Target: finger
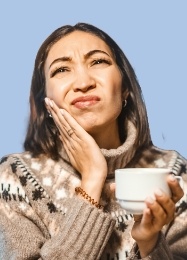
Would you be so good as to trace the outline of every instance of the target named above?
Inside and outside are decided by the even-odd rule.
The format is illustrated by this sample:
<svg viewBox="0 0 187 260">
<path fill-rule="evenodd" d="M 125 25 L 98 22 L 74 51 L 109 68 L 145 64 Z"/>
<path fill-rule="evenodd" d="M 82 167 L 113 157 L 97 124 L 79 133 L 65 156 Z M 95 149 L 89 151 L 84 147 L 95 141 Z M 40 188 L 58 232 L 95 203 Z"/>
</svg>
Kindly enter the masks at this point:
<svg viewBox="0 0 187 260">
<path fill-rule="evenodd" d="M 143 215 L 137 216 L 133 218 L 137 221 L 141 221 L 141 222 L 144 226 L 148 226 L 152 225 L 152 222 L 153 216 L 152 216 L 150 208 L 145 208 L 143 212 Z"/>
<path fill-rule="evenodd" d="M 66 135 L 64 136 L 68 137 L 68 128 L 67 130 L 62 122 L 62 119 L 61 121 L 55 111 L 51 109 L 50 112 L 54 121 L 55 124 L 58 129 L 60 134 L 62 135 Z"/>
<path fill-rule="evenodd" d="M 84 135 L 86 132 L 77 122 L 67 111 L 63 109 L 59 109 L 58 107 L 52 99 L 51 101 L 53 105 L 52 108 L 58 116 L 60 121 L 61 122 L 62 122 L 66 129 L 72 128 L 75 132 L 80 138 L 84 137 Z"/>
<path fill-rule="evenodd" d="M 116 184 L 115 183 L 111 183 L 110 186 L 110 188 L 111 192 L 115 192 L 116 186 Z"/>
<path fill-rule="evenodd" d="M 158 188 L 155 192 L 155 194 L 156 200 L 163 209 L 165 211 L 167 219 L 167 223 L 171 222 L 173 220 L 175 212 L 175 204 L 173 200 L 166 194 L 159 189 Z"/>
<path fill-rule="evenodd" d="M 82 140 L 83 139 L 85 139 L 85 134 L 87 133 L 77 122 L 66 110 L 62 109 L 60 109 L 61 116 L 62 114 L 63 116 L 63 117 L 67 125 L 68 125 L 73 129 L 77 136 L 78 137 Z"/>
<path fill-rule="evenodd" d="M 154 221 L 154 223 L 151 223 L 155 225 L 158 230 L 165 224 L 167 218 L 165 210 L 164 210 L 158 202 L 154 199 L 150 197 L 147 197 L 145 201 L 145 202 L 147 206 L 150 210 L 152 214 Z"/>
<path fill-rule="evenodd" d="M 86 131 L 80 126 L 77 122 L 67 111 L 63 109 L 59 109 L 58 107 L 53 100 L 51 100 L 52 108 L 52 109 L 56 114 L 58 118 L 58 121 L 63 124 L 64 128 L 68 134 L 69 136 L 69 130 L 72 129 L 73 131 L 71 132 L 72 134 L 75 133 L 77 137 L 81 140 L 85 138 Z M 56 120 L 56 117 L 55 118 Z"/>
<path fill-rule="evenodd" d="M 59 121 L 57 116 L 54 110 L 53 109 L 54 104 L 53 103 L 51 99 L 50 101 L 50 99 L 46 97 L 45 100 L 46 107 L 49 113 L 51 114 L 55 124 L 56 124 L 57 127 L 59 131 L 63 130 L 61 128 L 60 121 Z"/>
<path fill-rule="evenodd" d="M 66 130 L 67 133 L 70 128 L 71 130 L 71 127 L 66 120 L 65 120 L 63 115 L 62 115 L 61 111 L 58 106 L 57 106 L 53 100 L 49 100 L 50 108 L 50 110 L 55 121 L 58 125 L 59 126 L 63 126 L 62 129 L 62 130 L 65 134 L 64 130 Z"/>
<path fill-rule="evenodd" d="M 171 197 L 175 204 L 177 202 L 183 197 L 184 193 L 184 192 L 175 176 L 171 174 L 170 174 L 167 179 L 168 184 L 171 190 L 172 196 L 173 197 Z"/>
<path fill-rule="evenodd" d="M 60 110 L 53 100 L 49 100 L 48 103 L 50 108 L 49 108 L 52 115 L 54 121 L 56 125 L 59 130 L 60 134 L 66 137 L 66 139 L 70 142 L 72 142 L 72 135 L 73 135 L 75 131 L 64 118 Z M 75 140 L 75 135 L 74 138 Z"/>
<path fill-rule="evenodd" d="M 165 194 L 159 190 L 159 193 L 158 190 L 155 194 L 155 199 L 154 199 L 150 197 L 146 198 L 145 203 L 146 201 L 147 206 L 151 211 L 152 214 L 154 218 L 154 225 L 155 225 L 157 230 L 159 230 L 163 225 L 167 224 L 173 220 L 175 210 L 175 206 L 172 200 Z"/>
<path fill-rule="evenodd" d="M 114 183 L 109 183 L 109 186 L 107 184 L 106 187 L 107 190 L 107 186 L 109 187 L 109 192 L 112 199 L 116 200 L 116 192 L 115 194 L 116 188 L 116 184 Z"/>
<path fill-rule="evenodd" d="M 59 108 L 53 100 L 49 100 L 50 107 L 53 112 L 54 115 L 55 113 L 57 117 L 54 118 L 57 118 L 58 116 L 59 122 L 61 122 L 67 130 L 71 127 L 71 124 L 68 122 L 67 121 L 64 116 L 62 110 L 63 112 L 63 110 Z"/>
<path fill-rule="evenodd" d="M 59 137 L 63 144 L 65 150 L 73 166 L 75 164 L 74 155 L 73 157 L 74 152 L 74 148 L 73 150 L 72 145 L 71 146 L 69 141 L 67 141 L 67 139 L 62 135 L 60 136 Z"/>
</svg>

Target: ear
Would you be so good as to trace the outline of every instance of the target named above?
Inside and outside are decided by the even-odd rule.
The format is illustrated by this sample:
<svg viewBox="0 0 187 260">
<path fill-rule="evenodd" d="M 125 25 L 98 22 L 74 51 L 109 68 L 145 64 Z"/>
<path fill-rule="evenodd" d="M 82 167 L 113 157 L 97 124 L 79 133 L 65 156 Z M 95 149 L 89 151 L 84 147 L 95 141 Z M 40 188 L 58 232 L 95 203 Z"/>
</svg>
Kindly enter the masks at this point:
<svg viewBox="0 0 187 260">
<path fill-rule="evenodd" d="M 122 101 L 123 101 L 127 100 L 129 93 L 128 89 L 127 89 L 123 91 L 122 94 Z"/>
</svg>

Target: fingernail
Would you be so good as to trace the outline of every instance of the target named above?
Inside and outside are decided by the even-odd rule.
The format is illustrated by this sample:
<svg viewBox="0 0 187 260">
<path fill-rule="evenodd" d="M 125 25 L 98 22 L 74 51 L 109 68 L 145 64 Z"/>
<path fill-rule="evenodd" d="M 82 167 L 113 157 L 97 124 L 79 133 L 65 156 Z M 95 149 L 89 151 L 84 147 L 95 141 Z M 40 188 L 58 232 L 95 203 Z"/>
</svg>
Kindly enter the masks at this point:
<svg viewBox="0 0 187 260">
<path fill-rule="evenodd" d="M 50 106 L 53 107 L 53 101 L 51 100 L 49 100 Z"/>
<path fill-rule="evenodd" d="M 49 105 L 49 100 L 46 96 L 45 101 L 46 105 L 50 106 Z"/>
<path fill-rule="evenodd" d="M 157 189 L 153 192 L 158 196 L 162 196 L 163 194 L 163 192 L 159 189 Z"/>
<path fill-rule="evenodd" d="M 151 197 L 150 196 L 146 198 L 146 201 L 150 203 L 151 204 L 152 204 L 156 201 Z"/>
</svg>

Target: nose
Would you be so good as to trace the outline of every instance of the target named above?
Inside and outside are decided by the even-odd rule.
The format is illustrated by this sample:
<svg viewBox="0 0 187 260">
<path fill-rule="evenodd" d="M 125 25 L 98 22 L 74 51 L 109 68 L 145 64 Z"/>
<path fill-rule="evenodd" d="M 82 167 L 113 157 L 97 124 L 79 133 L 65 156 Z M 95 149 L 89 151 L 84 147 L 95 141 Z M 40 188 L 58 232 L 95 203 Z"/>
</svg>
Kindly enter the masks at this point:
<svg viewBox="0 0 187 260">
<path fill-rule="evenodd" d="M 94 77 L 90 74 L 88 69 L 84 67 L 80 67 L 76 72 L 75 80 L 74 82 L 73 89 L 75 92 L 79 91 L 86 92 L 94 88 L 95 88 L 96 84 Z"/>
</svg>

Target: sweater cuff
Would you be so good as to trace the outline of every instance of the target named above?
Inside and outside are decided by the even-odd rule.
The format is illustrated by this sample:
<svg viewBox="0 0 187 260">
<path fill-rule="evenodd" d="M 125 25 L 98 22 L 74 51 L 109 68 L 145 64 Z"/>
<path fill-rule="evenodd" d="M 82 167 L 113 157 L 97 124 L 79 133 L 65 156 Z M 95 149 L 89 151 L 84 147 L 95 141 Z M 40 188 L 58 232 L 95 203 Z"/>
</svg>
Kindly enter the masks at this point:
<svg viewBox="0 0 187 260">
<path fill-rule="evenodd" d="M 77 259 L 86 260 L 99 259 L 113 230 L 115 223 L 110 214 L 106 213 L 80 198 L 75 197 L 69 200 L 68 209 L 64 218 L 63 224 L 60 228 L 58 235 L 54 236 L 44 244 L 41 250 L 41 255 L 43 259 L 61 259 L 62 255 L 64 259 Z"/>
<path fill-rule="evenodd" d="M 129 259 L 134 260 L 151 260 L 149 259 L 156 260 L 161 259 L 168 260 L 172 260 L 173 258 L 173 257 L 166 241 L 165 237 L 162 232 L 161 232 L 157 243 L 155 247 L 151 253 L 147 256 L 143 258 L 139 257 L 139 250 L 137 244 L 135 243 L 131 251 L 131 253 Z"/>
</svg>

